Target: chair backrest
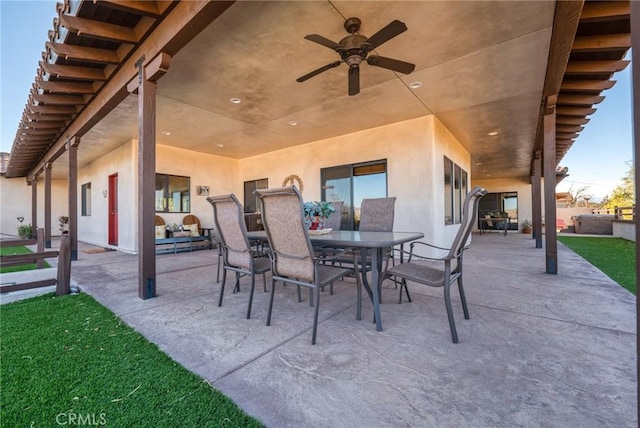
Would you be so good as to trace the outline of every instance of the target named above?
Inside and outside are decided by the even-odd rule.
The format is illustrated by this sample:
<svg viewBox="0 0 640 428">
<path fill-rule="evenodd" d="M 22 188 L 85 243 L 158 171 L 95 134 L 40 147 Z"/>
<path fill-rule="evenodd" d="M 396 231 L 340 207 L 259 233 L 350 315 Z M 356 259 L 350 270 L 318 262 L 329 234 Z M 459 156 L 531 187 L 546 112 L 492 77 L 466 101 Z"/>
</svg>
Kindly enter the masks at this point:
<svg viewBox="0 0 640 428">
<path fill-rule="evenodd" d="M 476 219 L 478 206 L 480 198 L 487 194 L 487 190 L 479 186 L 475 186 L 472 190 L 467 193 L 463 205 L 463 210 L 460 227 L 451 246 L 449 253 L 449 257 L 455 257 L 466 244 Z"/>
<path fill-rule="evenodd" d="M 281 188 L 261 189 L 255 191 L 261 203 L 262 209 L 262 220 L 266 232 L 273 261 L 272 270 L 276 276 L 284 276 L 310 282 L 314 282 L 314 255 L 312 246 L 305 226 L 304 217 L 303 199 L 296 187 L 279 187 Z"/>
<path fill-rule="evenodd" d="M 183 218 L 182 224 L 185 225 L 189 225 L 196 224 L 198 229 L 199 231 L 201 227 L 200 219 L 197 216 L 190 214 Z"/>
<path fill-rule="evenodd" d="M 157 226 L 161 226 L 165 225 L 165 222 L 161 216 L 155 215 L 155 225 Z"/>
<path fill-rule="evenodd" d="M 242 205 L 234 194 L 227 194 L 207 198 L 207 201 L 213 206 L 214 218 L 218 239 L 223 248 L 223 254 L 226 265 L 250 269 L 252 255 L 250 249 L 250 245 L 247 234 Z"/>
<path fill-rule="evenodd" d="M 363 199 L 361 205 L 361 216 L 358 231 L 376 232 L 390 232 L 393 230 L 394 216 L 395 197 L 389 197 L 385 198 L 381 198 Z"/>
<path fill-rule="evenodd" d="M 340 230 L 342 222 L 342 213 L 343 201 L 339 201 L 335 202 L 329 202 L 334 207 L 335 211 L 327 218 L 325 219 L 324 224 L 324 228 L 330 228 L 334 230 Z"/>
</svg>

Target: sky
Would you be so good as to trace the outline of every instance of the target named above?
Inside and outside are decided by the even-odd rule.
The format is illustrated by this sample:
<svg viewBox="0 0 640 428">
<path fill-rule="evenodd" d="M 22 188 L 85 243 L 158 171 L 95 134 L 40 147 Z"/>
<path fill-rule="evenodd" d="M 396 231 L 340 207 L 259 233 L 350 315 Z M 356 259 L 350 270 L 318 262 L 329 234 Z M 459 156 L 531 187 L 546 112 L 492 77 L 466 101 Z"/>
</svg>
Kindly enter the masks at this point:
<svg viewBox="0 0 640 428">
<path fill-rule="evenodd" d="M 593 201 L 598 201 L 611 192 L 626 174 L 633 157 L 631 106 L 630 66 L 613 77 L 617 82 L 613 88 L 604 92 L 605 100 L 596 106 L 597 110 L 560 164 L 569 168 L 569 175 L 557 187 L 558 193 L 587 187 L 585 194 L 591 196 Z M 10 152 L 15 135 L 31 86 L 34 81 L 49 30 L 53 28 L 53 19 L 56 15 L 56 1 L 0 0 L 0 107 L 1 129 L 0 152 Z"/>
</svg>

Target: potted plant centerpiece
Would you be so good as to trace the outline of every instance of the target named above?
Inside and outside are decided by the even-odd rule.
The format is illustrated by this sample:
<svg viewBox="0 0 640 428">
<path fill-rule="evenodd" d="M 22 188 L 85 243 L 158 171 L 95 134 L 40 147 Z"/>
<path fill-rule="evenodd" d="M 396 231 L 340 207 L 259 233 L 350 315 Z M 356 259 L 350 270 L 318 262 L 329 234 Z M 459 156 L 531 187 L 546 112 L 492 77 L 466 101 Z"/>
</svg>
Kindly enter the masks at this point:
<svg viewBox="0 0 640 428">
<path fill-rule="evenodd" d="M 527 219 L 525 219 L 522 223 L 522 232 L 526 234 L 530 234 L 532 231 L 532 223 Z"/>
<path fill-rule="evenodd" d="M 322 229 L 324 228 L 324 220 L 330 216 L 336 210 L 330 202 L 323 201 L 304 202 L 304 211 L 307 228 L 311 230 Z"/>
</svg>

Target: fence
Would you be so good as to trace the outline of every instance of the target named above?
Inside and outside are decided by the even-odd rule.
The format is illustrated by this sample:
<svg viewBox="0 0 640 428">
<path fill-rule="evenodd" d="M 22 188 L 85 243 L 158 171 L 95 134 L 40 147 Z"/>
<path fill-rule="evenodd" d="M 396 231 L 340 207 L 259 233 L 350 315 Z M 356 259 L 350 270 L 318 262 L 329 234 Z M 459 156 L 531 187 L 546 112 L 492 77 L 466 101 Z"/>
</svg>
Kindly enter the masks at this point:
<svg viewBox="0 0 640 428">
<path fill-rule="evenodd" d="M 612 214 L 615 216 L 615 220 L 622 220 L 635 221 L 635 205 L 630 207 L 616 207 L 613 209 L 594 209 L 592 214 Z"/>
<path fill-rule="evenodd" d="M 36 252 L 27 254 L 5 255 L 0 255 L 0 267 L 17 266 L 34 263 L 37 269 L 43 268 L 44 264 L 44 259 L 58 257 L 57 273 L 55 278 L 49 278 L 41 280 L 22 283 L 12 283 L 8 285 L 1 285 L 0 289 L 2 293 L 43 287 L 52 285 L 56 285 L 56 295 L 70 294 L 70 272 L 71 268 L 70 247 L 70 239 L 68 235 L 62 235 L 59 250 L 44 251 L 44 229 L 41 228 L 37 230 L 37 239 L 23 240 L 0 241 L 0 248 L 30 245 L 36 245 Z"/>
</svg>

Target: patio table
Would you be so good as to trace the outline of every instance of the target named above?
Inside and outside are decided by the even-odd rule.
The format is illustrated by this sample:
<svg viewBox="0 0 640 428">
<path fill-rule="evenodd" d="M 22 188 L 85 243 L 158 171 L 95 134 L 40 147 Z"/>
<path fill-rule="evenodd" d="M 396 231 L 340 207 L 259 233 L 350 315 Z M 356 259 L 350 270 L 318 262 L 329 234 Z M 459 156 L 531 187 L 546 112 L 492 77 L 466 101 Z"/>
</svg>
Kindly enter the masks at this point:
<svg viewBox="0 0 640 428">
<path fill-rule="evenodd" d="M 383 248 L 389 248 L 419 239 L 423 238 L 424 234 L 420 232 L 364 232 L 340 230 L 322 234 L 318 234 L 308 235 L 312 244 L 321 245 L 338 248 L 360 248 L 364 257 L 366 250 L 371 250 L 372 282 L 373 287 L 369 287 L 366 278 L 366 268 L 362 269 L 363 283 L 369 295 L 372 299 L 374 308 L 374 315 L 377 331 L 382 331 L 382 324 L 380 312 L 380 299 L 379 282 L 382 271 Z M 267 240 L 266 231 L 256 231 L 254 232 L 248 232 L 248 238 L 254 240 Z M 367 260 L 363 258 L 363 265 Z"/>
</svg>

